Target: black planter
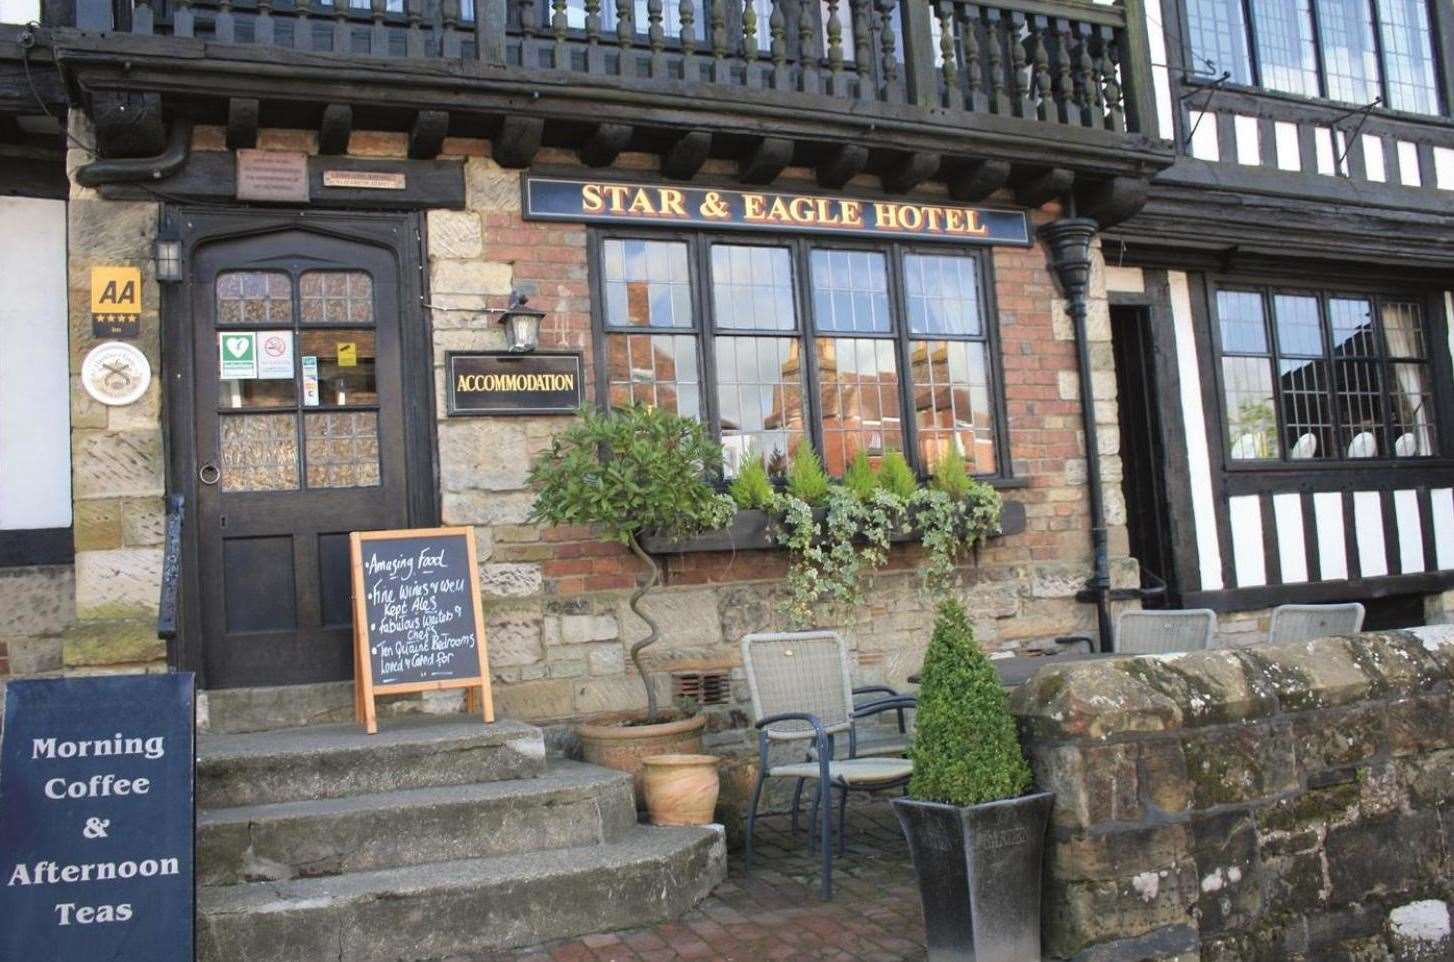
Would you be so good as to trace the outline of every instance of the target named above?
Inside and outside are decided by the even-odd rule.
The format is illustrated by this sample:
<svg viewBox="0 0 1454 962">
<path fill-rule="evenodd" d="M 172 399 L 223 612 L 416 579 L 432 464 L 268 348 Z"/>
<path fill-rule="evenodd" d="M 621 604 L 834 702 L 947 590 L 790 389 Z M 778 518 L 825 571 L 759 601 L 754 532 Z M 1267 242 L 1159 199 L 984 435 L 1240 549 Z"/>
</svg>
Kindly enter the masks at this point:
<svg viewBox="0 0 1454 962">
<path fill-rule="evenodd" d="M 907 839 L 918 879 L 926 925 L 929 962 L 1041 962 L 1041 893 L 1044 838 L 1055 794 L 1047 792 L 967 807 L 897 798 L 892 803 Z"/>
</svg>

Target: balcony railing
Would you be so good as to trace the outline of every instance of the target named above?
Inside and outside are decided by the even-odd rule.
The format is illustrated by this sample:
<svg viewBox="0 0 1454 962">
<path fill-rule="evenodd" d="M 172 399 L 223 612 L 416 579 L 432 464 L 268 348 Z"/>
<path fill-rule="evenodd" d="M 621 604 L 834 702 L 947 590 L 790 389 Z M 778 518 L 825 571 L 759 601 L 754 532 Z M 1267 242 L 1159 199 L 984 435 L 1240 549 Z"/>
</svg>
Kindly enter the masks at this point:
<svg viewBox="0 0 1454 962">
<path fill-rule="evenodd" d="M 713 85 L 752 97 L 759 92 L 804 94 L 844 102 L 938 109 L 948 121 L 960 114 L 980 114 L 1113 132 L 1148 130 L 1133 79 L 1139 15 L 1128 16 L 1126 7 L 1065 0 L 1006 0 L 992 4 L 952 0 L 475 0 L 371 0 L 369 4 L 296 0 L 136 0 L 118 13 L 109 0 L 77 0 L 74 26 L 84 30 L 195 38 L 217 44 L 240 44 L 364 58 L 476 61 L 502 68 L 563 72 L 637 85 Z"/>
</svg>

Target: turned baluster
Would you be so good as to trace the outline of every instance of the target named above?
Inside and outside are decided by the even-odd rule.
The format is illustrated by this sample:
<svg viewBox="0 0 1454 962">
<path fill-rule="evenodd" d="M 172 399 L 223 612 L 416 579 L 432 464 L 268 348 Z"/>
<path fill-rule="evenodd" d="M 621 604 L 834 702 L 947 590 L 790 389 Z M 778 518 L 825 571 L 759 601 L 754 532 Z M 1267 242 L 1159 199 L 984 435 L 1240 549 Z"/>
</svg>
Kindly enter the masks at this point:
<svg viewBox="0 0 1454 962">
<path fill-rule="evenodd" d="M 370 31 L 370 48 L 372 55 L 381 57 L 389 55 L 389 43 L 388 32 L 385 20 L 388 9 L 388 0 L 370 0 L 372 25 Z"/>
<path fill-rule="evenodd" d="M 591 74 L 604 74 L 604 57 L 600 45 L 602 29 L 601 0 L 584 0 L 586 43 L 586 71 Z"/>
<path fill-rule="evenodd" d="M 648 40 L 650 51 L 650 70 L 652 78 L 659 79 L 665 76 L 665 68 L 663 14 L 663 0 L 647 0 Z"/>
<path fill-rule="evenodd" d="M 178 0 L 173 12 L 173 32 L 176 37 L 193 37 L 195 32 L 195 15 L 191 6 L 191 0 Z"/>
<path fill-rule="evenodd" d="M 567 0 L 552 0 L 552 13 L 550 22 L 553 39 L 553 47 L 552 56 L 554 68 L 558 70 L 570 69 L 569 50 L 567 44 L 569 24 Z"/>
<path fill-rule="evenodd" d="M 905 93 L 896 56 L 896 46 L 893 15 L 897 0 L 876 0 L 879 17 L 879 30 L 881 50 L 881 65 L 885 100 L 891 103 L 902 103 L 905 99 Z"/>
<path fill-rule="evenodd" d="M 1034 115 L 1041 120 L 1055 120 L 1055 112 L 1052 88 L 1053 84 L 1049 62 L 1048 48 L 1045 41 L 1048 28 L 1045 17 L 1038 15 L 1028 19 L 1030 28 L 1028 55 L 1032 69 L 1031 97 L 1034 103 Z"/>
<path fill-rule="evenodd" d="M 958 58 L 955 48 L 954 25 L 954 5 L 952 0 L 938 0 L 933 9 L 933 14 L 936 18 L 939 26 L 939 55 L 944 91 L 944 106 L 953 109 L 963 109 L 963 96 L 960 87 Z"/>
<path fill-rule="evenodd" d="M 687 82 L 695 82 L 700 78 L 695 50 L 696 46 L 695 29 L 695 7 L 692 0 L 680 0 L 678 9 L 679 19 L 679 40 L 682 53 L 683 79 Z"/>
<path fill-rule="evenodd" d="M 153 33 L 155 18 L 151 0 L 134 0 L 132 11 L 132 33 L 141 34 L 149 35 Z"/>
<path fill-rule="evenodd" d="M 1089 24 L 1078 21 L 1075 25 L 1077 41 L 1074 65 L 1074 82 L 1077 123 L 1083 126 L 1093 125 L 1093 110 L 1092 77 L 1094 66 L 1090 50 L 1091 30 Z"/>
<path fill-rule="evenodd" d="M 217 43 L 233 43 L 235 39 L 235 17 L 233 13 L 231 0 L 221 0 L 214 22 L 214 38 Z"/>
<path fill-rule="evenodd" d="M 536 13 L 535 0 L 516 0 L 520 20 L 522 65 L 528 68 L 539 66 L 538 42 L 536 37 L 540 24 L 540 14 Z"/>
<path fill-rule="evenodd" d="M 710 0 L 710 8 L 708 12 L 708 40 L 710 49 L 712 78 L 715 82 L 724 83 L 730 79 L 726 62 L 729 47 L 726 22 L 725 0 Z"/>
<path fill-rule="evenodd" d="M 842 22 L 838 14 L 839 0 L 826 0 L 827 8 L 827 16 L 825 24 L 826 42 L 826 53 L 829 70 L 828 89 L 836 96 L 842 96 L 843 48 Z M 810 5 L 800 0 L 805 10 Z"/>
<path fill-rule="evenodd" d="M 1078 111 L 1076 104 L 1072 71 L 1073 49 L 1070 22 L 1063 18 L 1056 18 L 1052 33 L 1057 45 L 1055 79 L 1055 97 L 1058 108 L 1058 116 L 1062 123 L 1073 124 L 1079 122 Z"/>
<path fill-rule="evenodd" d="M 1020 117 L 1034 117 L 1035 107 L 1031 71 L 1027 63 L 1026 38 L 1027 23 L 1024 14 L 1011 10 L 1008 22 L 1008 31 L 1015 112 Z"/>
<path fill-rule="evenodd" d="M 857 78 L 857 93 L 859 100 L 874 100 L 875 94 L 872 81 L 871 62 L 872 57 L 869 0 L 850 0 L 851 23 L 853 31 L 854 57 L 853 67 Z"/>
<path fill-rule="evenodd" d="M 333 0 L 333 15 L 334 21 L 333 30 L 332 51 L 336 53 L 352 53 L 351 30 L 348 20 L 347 0 Z"/>
<path fill-rule="evenodd" d="M 819 92 L 819 70 L 820 48 L 815 29 L 814 0 L 798 0 L 799 13 L 797 27 L 801 88 L 804 93 L 815 94 Z"/>
<path fill-rule="evenodd" d="M 789 88 L 790 78 L 787 63 L 786 18 L 782 0 L 772 0 L 773 5 L 769 20 L 770 54 L 773 64 L 773 85 L 775 89 L 783 90 Z"/>
<path fill-rule="evenodd" d="M 631 0 L 615 0 L 617 17 L 616 31 L 619 54 L 618 72 L 624 76 L 636 76 L 630 50 L 634 37 L 634 6 Z"/>
<path fill-rule="evenodd" d="M 1011 112 L 1010 85 L 1006 72 L 1005 57 L 1006 39 L 999 8 L 991 7 L 986 10 L 986 33 L 988 44 L 990 87 L 990 110 L 997 114 L 1007 114 Z"/>
<path fill-rule="evenodd" d="M 441 47 L 441 56 L 446 59 L 459 59 L 462 55 L 462 38 L 458 27 L 460 16 L 460 0 L 442 0 L 441 9 L 442 26 Z"/>
<path fill-rule="evenodd" d="M 983 91 L 983 71 L 980 47 L 980 8 L 972 4 L 964 4 L 958 8 L 961 42 L 963 53 L 963 73 L 965 80 L 965 105 L 968 109 L 983 112 L 986 106 Z"/>
<path fill-rule="evenodd" d="M 758 64 L 760 51 L 759 43 L 768 38 L 765 33 L 759 38 L 759 20 L 756 7 L 756 0 L 743 0 L 741 12 L 742 36 L 741 56 L 744 64 L 744 79 L 748 87 L 765 86 L 767 82 L 762 75 L 762 71 Z M 713 0 L 714 12 L 718 5 L 725 5 L 724 0 Z"/>
<path fill-rule="evenodd" d="M 411 58 L 424 58 L 426 44 L 423 30 L 424 0 L 405 0 L 405 11 L 407 19 L 407 25 L 405 41 L 406 57 Z"/>
<path fill-rule="evenodd" d="M 1125 122 L 1122 85 L 1120 81 L 1120 50 L 1112 27 L 1102 27 L 1105 44 L 1105 70 L 1104 93 L 1107 111 L 1107 128 L 1117 132 L 1125 132 Z"/>
</svg>

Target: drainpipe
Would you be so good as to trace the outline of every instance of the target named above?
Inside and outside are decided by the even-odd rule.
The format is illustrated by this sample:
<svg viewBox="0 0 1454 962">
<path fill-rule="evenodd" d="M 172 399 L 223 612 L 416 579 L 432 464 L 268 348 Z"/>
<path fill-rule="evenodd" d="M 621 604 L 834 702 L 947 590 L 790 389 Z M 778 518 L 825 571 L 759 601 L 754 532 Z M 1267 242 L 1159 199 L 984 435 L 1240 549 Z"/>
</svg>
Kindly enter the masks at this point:
<svg viewBox="0 0 1454 962">
<path fill-rule="evenodd" d="M 1050 249 L 1050 264 L 1065 298 L 1072 323 L 1077 352 L 1080 402 L 1085 442 L 1093 561 L 1093 573 L 1088 585 L 1096 609 L 1100 651 L 1111 651 L 1113 631 L 1108 604 L 1110 585 L 1108 542 L 1092 384 L 1090 349 L 1087 334 L 1087 298 L 1091 272 L 1091 243 L 1098 229 L 1096 220 L 1071 216 L 1045 225 L 1037 232 Z M 1073 202 L 1069 209 L 1074 214 Z"/>
<path fill-rule="evenodd" d="M 190 150 L 192 127 L 191 121 L 178 119 L 173 122 L 167 144 L 161 153 L 153 157 L 108 159 L 96 160 L 78 168 L 75 173 L 76 182 L 85 187 L 95 187 L 108 184 L 141 182 L 161 180 L 177 172 L 187 160 Z"/>
</svg>

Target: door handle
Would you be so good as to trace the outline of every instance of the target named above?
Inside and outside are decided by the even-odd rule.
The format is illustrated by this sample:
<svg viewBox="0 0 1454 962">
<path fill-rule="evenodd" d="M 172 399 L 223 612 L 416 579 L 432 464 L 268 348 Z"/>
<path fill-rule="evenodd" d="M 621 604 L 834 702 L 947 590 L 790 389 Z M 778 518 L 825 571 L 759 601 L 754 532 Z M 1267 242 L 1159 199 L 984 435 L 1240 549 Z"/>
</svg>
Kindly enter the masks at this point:
<svg viewBox="0 0 1454 962">
<path fill-rule="evenodd" d="M 198 477 L 201 482 L 206 485 L 216 485 L 220 479 L 220 470 L 215 463 L 209 462 L 202 465 L 198 471 Z"/>
</svg>

